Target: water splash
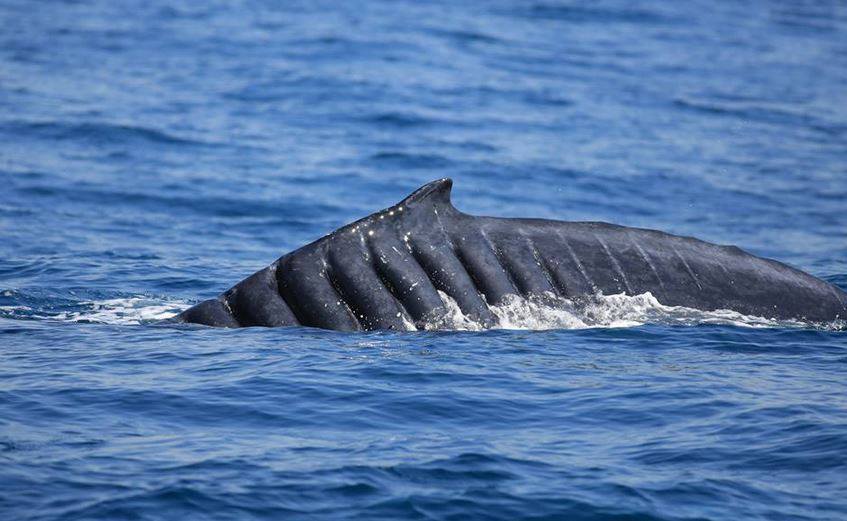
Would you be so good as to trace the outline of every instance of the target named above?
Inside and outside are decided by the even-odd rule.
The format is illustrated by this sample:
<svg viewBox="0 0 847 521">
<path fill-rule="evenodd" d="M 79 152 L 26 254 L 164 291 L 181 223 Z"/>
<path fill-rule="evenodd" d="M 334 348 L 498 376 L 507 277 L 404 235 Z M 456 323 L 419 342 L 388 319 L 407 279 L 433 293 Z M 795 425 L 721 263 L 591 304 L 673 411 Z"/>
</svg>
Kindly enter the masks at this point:
<svg viewBox="0 0 847 521">
<path fill-rule="evenodd" d="M 557 329 L 612 328 L 636 327 L 647 324 L 682 325 L 714 324 L 758 328 L 791 327 L 815 327 L 832 330 L 844 329 L 845 325 L 842 320 L 827 324 L 812 324 L 795 320 L 779 320 L 747 315 L 729 310 L 704 311 L 680 306 L 669 306 L 661 304 L 649 291 L 639 295 L 631 296 L 623 294 L 590 296 L 572 300 L 548 294 L 538 298 L 526 298 L 516 295 L 507 295 L 502 303 L 490 308 L 499 321 L 494 329 L 542 330 Z M 464 314 L 455 300 L 445 293 L 438 291 L 447 312 L 441 317 L 426 324 L 426 330 L 448 329 L 478 331 L 486 328 L 482 323 Z"/>
</svg>

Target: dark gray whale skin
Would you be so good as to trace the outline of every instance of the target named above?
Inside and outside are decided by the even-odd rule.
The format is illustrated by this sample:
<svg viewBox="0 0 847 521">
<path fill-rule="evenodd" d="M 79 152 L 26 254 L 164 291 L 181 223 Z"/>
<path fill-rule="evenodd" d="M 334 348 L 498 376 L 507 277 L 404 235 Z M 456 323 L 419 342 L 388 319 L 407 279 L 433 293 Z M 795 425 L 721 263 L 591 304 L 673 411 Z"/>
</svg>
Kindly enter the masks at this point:
<svg viewBox="0 0 847 521">
<path fill-rule="evenodd" d="M 445 312 L 438 290 L 452 296 L 465 315 L 490 327 L 498 322 L 490 308 L 511 293 L 527 297 L 556 295 L 570 299 L 600 293 L 637 295 L 650 291 L 661 304 L 707 310 L 725 309 L 759 317 L 824 322 L 847 318 L 847 294 L 835 286 L 782 263 L 753 256 L 736 247 L 716 245 L 688 237 L 597 222 L 562 222 L 549 220 L 478 217 L 459 212 L 450 202 L 451 180 L 442 179 L 427 184 L 396 205 L 348 225 L 281 258 L 232 287 L 218 297 L 197 304 L 176 317 L 176 321 L 226 327 L 302 325 L 342 331 L 421 328 Z"/>
</svg>

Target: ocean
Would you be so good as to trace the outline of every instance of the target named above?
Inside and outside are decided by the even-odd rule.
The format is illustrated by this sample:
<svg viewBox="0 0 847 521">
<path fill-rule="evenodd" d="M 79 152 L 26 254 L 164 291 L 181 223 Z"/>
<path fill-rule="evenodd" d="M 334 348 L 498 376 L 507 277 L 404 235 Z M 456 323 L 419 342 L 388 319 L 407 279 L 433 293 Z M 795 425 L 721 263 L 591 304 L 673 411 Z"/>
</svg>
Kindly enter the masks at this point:
<svg viewBox="0 0 847 521">
<path fill-rule="evenodd" d="M 661 2 L 465 1 L 336 2 L 0 1 L 0 456 L 0 520 L 530 519 L 537 520 L 847 520 L 847 335 L 842 324 L 819 326 L 665 307 L 650 296 L 604 296 L 584 315 L 540 309 L 521 301 L 499 311 L 503 327 L 484 331 L 458 314 L 454 331 L 344 333 L 303 328 L 225 330 L 164 324 L 160 321 L 222 291 L 286 253 L 360 217 L 395 203 L 429 180 L 451 177 L 455 207 L 470 214 L 610 222 L 689 235 L 785 262 L 847 289 L 847 5 L 837 1 Z"/>
</svg>

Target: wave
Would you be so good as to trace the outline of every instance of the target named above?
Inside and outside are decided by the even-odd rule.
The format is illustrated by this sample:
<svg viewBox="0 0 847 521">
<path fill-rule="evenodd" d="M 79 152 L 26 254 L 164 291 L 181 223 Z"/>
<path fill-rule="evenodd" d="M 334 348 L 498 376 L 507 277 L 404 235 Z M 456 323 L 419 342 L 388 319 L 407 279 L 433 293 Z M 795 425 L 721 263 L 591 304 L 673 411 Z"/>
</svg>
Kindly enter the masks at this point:
<svg viewBox="0 0 847 521">
<path fill-rule="evenodd" d="M 736 118 L 743 121 L 753 121 L 761 123 L 799 128 L 805 128 L 832 137 L 842 137 L 847 131 L 847 126 L 833 122 L 824 120 L 812 114 L 777 107 L 751 103 L 736 103 L 730 102 L 726 99 L 719 101 L 715 99 L 709 100 L 701 100 L 684 97 L 680 97 L 673 100 L 674 106 L 686 110 L 717 116 L 724 116 Z"/>
<path fill-rule="evenodd" d="M 155 144 L 174 145 L 209 146 L 213 144 L 182 137 L 157 129 L 141 126 L 117 123 L 93 122 L 37 121 L 24 121 L 19 120 L 3 123 L 0 127 L 0 132 L 18 136 L 30 136 L 36 138 L 50 140 L 75 140 L 104 143 L 136 144 L 143 142 Z"/>
<path fill-rule="evenodd" d="M 441 155 L 435 154 L 422 154 L 399 152 L 380 152 L 370 156 L 368 160 L 381 166 L 415 169 L 431 169 L 446 168 L 453 164 L 451 160 Z"/>
<path fill-rule="evenodd" d="M 527 18 L 562 21 L 577 24 L 613 24 L 620 23 L 642 25 L 665 25 L 678 21 L 668 15 L 657 10 L 597 7 L 599 6 L 559 5 L 555 3 L 536 3 L 526 5 L 513 11 L 514 15 Z"/>
</svg>

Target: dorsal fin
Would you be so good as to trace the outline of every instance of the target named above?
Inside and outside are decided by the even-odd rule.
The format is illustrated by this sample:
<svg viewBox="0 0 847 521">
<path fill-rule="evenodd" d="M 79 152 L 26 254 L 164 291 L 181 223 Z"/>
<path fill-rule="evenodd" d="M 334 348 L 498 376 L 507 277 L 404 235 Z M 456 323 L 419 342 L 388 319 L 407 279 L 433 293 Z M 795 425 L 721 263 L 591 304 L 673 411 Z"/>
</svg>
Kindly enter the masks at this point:
<svg viewBox="0 0 847 521">
<path fill-rule="evenodd" d="M 452 209 L 452 204 L 450 199 L 451 189 L 453 184 L 451 178 L 443 178 L 438 180 L 425 184 L 403 200 L 398 204 L 412 208 L 426 206 L 447 207 Z"/>
</svg>

